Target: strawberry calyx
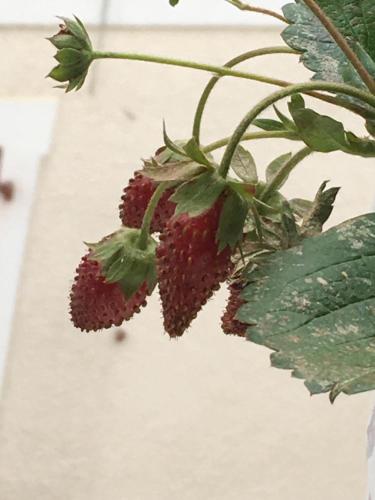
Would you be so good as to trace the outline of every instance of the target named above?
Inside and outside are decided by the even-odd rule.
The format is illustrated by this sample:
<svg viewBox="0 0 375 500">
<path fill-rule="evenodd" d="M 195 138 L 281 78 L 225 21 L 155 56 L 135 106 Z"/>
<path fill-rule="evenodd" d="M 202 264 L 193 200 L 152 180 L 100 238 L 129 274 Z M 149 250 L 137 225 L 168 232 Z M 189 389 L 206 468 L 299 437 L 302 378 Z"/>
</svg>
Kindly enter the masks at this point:
<svg viewBox="0 0 375 500">
<path fill-rule="evenodd" d="M 92 244 L 88 244 L 90 251 L 90 258 L 100 263 L 102 273 L 108 283 L 118 283 L 127 299 L 131 298 L 144 283 L 146 282 L 149 293 L 154 289 L 157 281 L 155 255 L 157 243 L 151 236 L 141 240 L 142 230 L 123 227 L 121 229 L 103 239 L 97 243 Z"/>
</svg>

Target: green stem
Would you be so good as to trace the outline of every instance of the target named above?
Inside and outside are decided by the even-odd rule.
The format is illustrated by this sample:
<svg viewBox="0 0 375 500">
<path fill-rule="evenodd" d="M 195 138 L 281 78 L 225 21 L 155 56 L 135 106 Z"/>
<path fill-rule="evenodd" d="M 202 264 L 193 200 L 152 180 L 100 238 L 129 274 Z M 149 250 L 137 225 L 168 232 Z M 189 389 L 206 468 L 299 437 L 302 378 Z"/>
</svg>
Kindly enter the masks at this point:
<svg viewBox="0 0 375 500">
<path fill-rule="evenodd" d="M 330 34 L 334 40 L 344 53 L 355 69 L 364 83 L 373 94 L 375 94 L 375 80 L 367 70 L 357 55 L 351 47 L 346 39 L 336 27 L 329 17 L 328 17 L 315 0 L 305 0 L 306 5 L 320 21 Z"/>
<path fill-rule="evenodd" d="M 145 212 L 142 224 L 140 236 L 138 242 L 139 247 L 142 251 L 147 248 L 147 244 L 150 233 L 150 230 L 154 212 L 164 192 L 171 186 L 171 182 L 164 182 L 159 184 L 156 189 L 152 196 Z"/>
<path fill-rule="evenodd" d="M 107 52 L 94 51 L 92 54 L 93 60 L 98 59 L 121 59 L 138 61 L 154 63 L 200 70 L 217 74 L 221 76 L 231 76 L 280 86 L 288 85 L 288 82 L 261 75 L 250 73 L 233 70 L 232 69 L 214 65 L 165 57 L 146 54 Z"/>
<path fill-rule="evenodd" d="M 271 197 L 273 193 L 279 189 L 295 167 L 307 157 L 314 152 L 308 147 L 304 147 L 293 156 L 280 170 L 271 181 L 271 182 L 266 185 L 260 197 L 261 201 L 265 202 Z"/>
<path fill-rule="evenodd" d="M 221 76 L 230 76 L 259 82 L 282 87 L 288 87 L 292 85 L 291 82 L 281 80 L 256 74 L 238 71 L 228 68 L 222 66 L 218 66 L 190 61 L 162 57 L 143 54 L 108 52 L 94 51 L 92 54 L 92 60 L 105 59 L 115 59 L 140 61 L 194 69 L 214 73 Z M 306 93 L 311 96 L 326 102 L 343 107 L 366 118 L 370 117 L 368 112 L 352 104 L 340 101 L 335 97 L 308 91 Z M 375 116 L 375 112 L 370 116 Z"/>
<path fill-rule="evenodd" d="M 293 140 L 298 140 L 293 132 L 281 131 L 258 131 L 260 132 L 255 132 L 244 134 L 240 142 L 245 141 L 263 139 L 270 139 L 277 138 Z M 226 146 L 231 140 L 231 136 L 229 136 L 214 142 L 204 147 L 203 150 L 204 152 L 208 153 Z"/>
<path fill-rule="evenodd" d="M 273 17 L 283 22 L 288 23 L 287 19 L 280 14 L 274 11 L 260 7 L 254 6 L 252 6 L 243 2 L 239 0 L 225 0 L 229 3 L 234 6 L 243 11 L 247 11 L 252 12 L 259 13 Z"/>
<path fill-rule="evenodd" d="M 298 54 L 298 52 L 286 46 L 277 46 L 275 47 L 268 47 L 249 51 L 234 58 L 227 62 L 224 66 L 226 68 L 231 68 L 243 62 L 253 58 L 265 55 L 278 54 L 284 53 L 291 54 Z M 217 83 L 220 81 L 221 76 L 217 75 L 211 78 L 204 90 L 201 97 L 195 114 L 193 128 L 193 136 L 199 145 L 200 142 L 200 137 L 201 125 L 203 113 L 209 97 Z"/>
<path fill-rule="evenodd" d="M 318 90 L 342 94 L 357 98 L 370 105 L 375 109 L 375 97 L 367 92 L 345 84 L 334 83 L 321 81 L 314 81 L 316 82 L 299 83 L 273 93 L 261 101 L 247 113 L 236 129 L 225 151 L 219 170 L 220 175 L 226 177 L 230 167 L 231 161 L 237 147 L 241 141 L 248 128 L 257 117 L 261 113 L 273 104 L 284 98 L 297 93 L 306 92 L 313 90 Z"/>
</svg>

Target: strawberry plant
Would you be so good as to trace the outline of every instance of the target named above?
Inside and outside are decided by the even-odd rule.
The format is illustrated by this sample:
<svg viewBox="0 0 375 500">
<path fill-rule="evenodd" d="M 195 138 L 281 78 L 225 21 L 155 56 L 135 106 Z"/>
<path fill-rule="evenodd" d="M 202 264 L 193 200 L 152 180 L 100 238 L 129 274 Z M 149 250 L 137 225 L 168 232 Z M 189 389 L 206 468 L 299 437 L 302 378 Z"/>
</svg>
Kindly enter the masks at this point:
<svg viewBox="0 0 375 500">
<path fill-rule="evenodd" d="M 90 245 L 78 267 L 71 293 L 70 311 L 73 324 L 86 332 L 122 324 L 145 306 L 147 297 L 159 286 L 165 330 L 172 337 L 179 337 L 187 330 L 201 309 L 225 281 L 229 289 L 228 305 L 222 316 L 222 330 L 272 349 L 271 365 L 292 371 L 292 375 L 303 379 L 311 394 L 329 392 L 331 402 L 342 392 L 350 394 L 375 389 L 375 214 L 363 215 L 323 232 L 323 228 L 331 213 L 339 189 L 322 183 L 313 200 L 287 199 L 280 190 L 292 172 L 310 155 L 341 151 L 355 157 L 375 158 L 375 3 L 371 0 L 296 0 L 285 5 L 281 13 L 235 0 L 223 0 L 238 9 L 272 16 L 285 23 L 280 46 L 252 49 L 235 57 L 221 66 L 143 54 L 96 51 L 81 20 L 62 18 L 61 30 L 49 39 L 57 50 L 55 57 L 59 64 L 48 74 L 68 92 L 82 88 L 91 65 L 101 59 L 150 62 L 209 72 L 211 76 L 199 100 L 190 138 L 171 139 L 164 124 L 162 145 L 136 172 L 123 193 L 120 206 L 121 228 Z M 201 143 L 202 119 L 207 102 L 214 88 L 224 76 L 244 79 L 279 88 L 253 106 L 242 118 L 231 136 L 207 145 Z M 310 81 L 294 83 L 240 70 L 236 66 L 255 57 L 266 57 L 270 54 L 289 54 L 298 58 L 313 75 Z M 274 159 L 266 169 L 266 179 L 260 179 L 252 153 L 243 146 L 247 141 L 276 140 L 281 138 L 300 143 L 302 147 L 293 155 L 288 153 Z M 353 113 L 363 121 L 363 136 L 355 135 L 333 116 L 323 115 L 305 103 L 305 95 Z M 287 99 L 288 113 L 281 113 L 278 103 Z M 223 149 L 221 160 L 217 163 L 211 153 Z M 178 8 L 179 0 L 170 0 L 171 6 Z"/>
</svg>

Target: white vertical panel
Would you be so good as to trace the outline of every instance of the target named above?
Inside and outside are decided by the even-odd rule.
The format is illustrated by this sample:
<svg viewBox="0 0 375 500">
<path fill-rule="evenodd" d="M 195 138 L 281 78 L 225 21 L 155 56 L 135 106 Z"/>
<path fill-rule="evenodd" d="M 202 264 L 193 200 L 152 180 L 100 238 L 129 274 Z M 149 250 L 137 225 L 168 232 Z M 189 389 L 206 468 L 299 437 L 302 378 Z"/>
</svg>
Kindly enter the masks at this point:
<svg viewBox="0 0 375 500">
<path fill-rule="evenodd" d="M 15 197 L 10 203 L 0 199 L 0 304 L 0 382 L 3 374 L 4 365 L 10 333 L 20 271 L 22 266 L 23 251 L 34 194 L 39 166 L 42 158 L 47 153 L 50 142 L 57 105 L 57 100 L 27 100 L 7 101 L 0 101 L 0 144 L 4 151 L 3 166 L 1 173 L 3 180 L 12 181 L 15 185 Z"/>
</svg>

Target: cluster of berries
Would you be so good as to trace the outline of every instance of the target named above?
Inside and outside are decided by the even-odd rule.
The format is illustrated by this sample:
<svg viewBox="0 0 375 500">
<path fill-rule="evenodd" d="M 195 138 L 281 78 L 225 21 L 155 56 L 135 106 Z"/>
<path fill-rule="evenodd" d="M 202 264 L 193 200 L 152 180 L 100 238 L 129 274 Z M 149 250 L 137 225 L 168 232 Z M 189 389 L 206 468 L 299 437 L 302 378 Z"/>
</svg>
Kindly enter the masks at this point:
<svg viewBox="0 0 375 500">
<path fill-rule="evenodd" d="M 150 233 L 160 233 L 158 246 L 155 253 L 157 278 L 162 306 L 165 331 L 172 337 L 180 337 L 195 318 L 203 306 L 224 281 L 229 279 L 233 270 L 231 258 L 231 250 L 228 246 L 221 251 L 216 240 L 216 235 L 225 194 L 220 196 L 208 210 L 194 218 L 185 213 L 175 215 L 176 204 L 171 199 L 175 190 L 171 188 L 166 190 L 161 197 L 154 211 L 150 229 Z M 90 250 L 80 262 L 70 296 L 70 311 L 72 321 L 76 327 L 84 331 L 93 331 L 121 325 L 123 321 L 128 320 L 145 305 L 147 297 L 152 291 L 145 280 L 131 296 L 126 297 L 120 282 L 108 282 L 102 271 L 101 265 Z M 141 172 L 137 172 L 124 190 L 120 207 L 120 216 L 123 226 L 129 228 L 141 228 L 146 210 L 158 184 Z M 225 333 L 245 336 L 246 325 L 235 319 L 236 312 L 243 302 L 240 295 L 241 285 L 235 281 L 229 285 L 230 295 L 227 308 L 222 319 L 222 326 Z"/>
</svg>

